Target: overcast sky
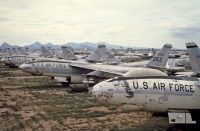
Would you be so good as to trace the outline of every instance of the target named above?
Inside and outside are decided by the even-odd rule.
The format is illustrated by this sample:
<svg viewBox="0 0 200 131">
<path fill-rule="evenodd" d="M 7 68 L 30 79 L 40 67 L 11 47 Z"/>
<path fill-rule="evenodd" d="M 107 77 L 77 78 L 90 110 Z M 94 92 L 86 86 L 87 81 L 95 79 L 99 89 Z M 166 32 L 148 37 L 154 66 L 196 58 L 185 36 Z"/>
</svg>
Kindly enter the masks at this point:
<svg viewBox="0 0 200 131">
<path fill-rule="evenodd" d="M 57 44 L 65 44 L 68 42 L 106 42 L 112 44 L 125 45 L 141 47 L 155 47 L 160 48 L 165 43 L 171 43 L 177 48 L 185 48 L 185 42 L 194 41 L 199 45 L 200 41 L 200 0 L 0 0 L 0 43 L 6 42 L 19 45 L 26 45 L 38 41 L 45 43 L 51 42 Z"/>
</svg>

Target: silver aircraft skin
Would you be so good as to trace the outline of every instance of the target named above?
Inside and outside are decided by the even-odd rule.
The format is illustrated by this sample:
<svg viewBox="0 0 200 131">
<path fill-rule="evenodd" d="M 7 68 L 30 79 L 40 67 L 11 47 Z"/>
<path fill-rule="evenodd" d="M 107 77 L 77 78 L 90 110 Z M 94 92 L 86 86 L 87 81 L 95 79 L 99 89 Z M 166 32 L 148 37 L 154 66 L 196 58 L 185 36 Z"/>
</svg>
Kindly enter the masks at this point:
<svg viewBox="0 0 200 131">
<path fill-rule="evenodd" d="M 97 64 L 99 65 L 89 63 L 81 64 L 72 63 L 68 65 L 74 68 L 80 68 L 88 70 L 86 69 L 88 69 L 100 72 L 110 73 L 114 74 L 121 75 L 120 73 L 125 73 L 131 69 L 131 68 L 136 67 L 141 67 L 154 68 L 163 71 L 167 72 L 170 75 L 172 75 L 176 73 L 176 72 L 183 71 L 186 69 L 182 67 L 168 66 L 167 66 L 169 54 L 170 54 L 170 49 L 171 51 L 172 45 L 170 44 L 166 44 L 149 60 L 142 61 L 129 63 L 116 62 L 116 59 L 113 59 L 115 60 L 109 63 L 118 63 L 116 68 L 116 64 L 107 65 L 103 64 Z"/>
<path fill-rule="evenodd" d="M 74 54 L 70 48 L 70 47 L 63 46 L 61 47 L 62 53 L 57 56 L 58 59 L 73 60 L 78 60 L 78 57 Z"/>
<path fill-rule="evenodd" d="M 110 78 L 114 76 L 117 76 L 122 75 L 127 72 L 134 67 L 130 66 L 125 66 L 125 64 L 118 65 L 120 66 L 98 63 L 100 64 L 93 64 L 85 62 L 75 61 L 65 61 L 61 62 L 59 61 L 55 62 L 45 61 L 41 62 L 40 60 L 40 62 L 36 62 L 23 64 L 20 66 L 21 69 L 34 74 L 35 73 L 41 74 L 49 76 L 56 78 L 56 77 L 60 77 L 61 82 L 66 82 L 70 81 L 72 83 L 84 81 L 82 76 L 88 76 L 104 78 Z M 159 67 L 164 68 L 167 62 L 167 58 L 168 58 L 170 50 L 171 50 L 172 46 L 168 44 L 165 44 L 161 50 L 150 60 L 146 66 L 147 68 L 148 66 L 157 68 Z M 137 65 L 137 67 L 142 65 L 140 64 L 141 65 Z M 109 55 L 108 52 L 107 55 Z M 104 57 L 107 58 L 109 57 Z M 76 77 L 79 76 L 81 77 Z"/>
<path fill-rule="evenodd" d="M 1 63 L 2 62 L 11 67 L 17 67 L 22 64 L 25 63 L 33 61 L 39 59 L 41 57 L 52 57 L 52 53 L 49 52 L 51 51 L 48 51 L 45 47 L 41 47 L 41 51 L 42 53 L 41 55 L 37 54 L 27 54 L 25 55 L 24 51 L 19 54 L 14 54 L 10 56 L 5 56 L 5 57 L 1 59 Z"/>
<path fill-rule="evenodd" d="M 125 74 L 123 77 L 118 77 L 107 80 L 99 83 L 94 86 L 91 92 L 93 97 L 100 101 L 104 102 L 108 102 L 114 104 L 120 104 L 118 105 L 124 104 L 131 105 L 133 110 L 141 110 L 148 111 L 156 113 L 168 113 L 169 123 L 172 123 L 187 124 L 185 123 L 196 124 L 195 117 L 199 116 L 198 113 L 200 113 L 200 79 L 193 77 L 176 77 L 166 76 L 162 74 L 154 75 L 156 74 L 152 72 L 150 76 L 149 73 L 145 73 L 142 68 L 140 71 L 136 72 L 132 71 L 133 76 Z M 195 43 L 187 43 L 186 46 L 193 66 L 193 70 L 195 73 L 200 72 L 200 62 L 199 58 L 200 54 L 200 50 Z M 142 75 L 137 72 L 142 72 Z"/>
<path fill-rule="evenodd" d="M 88 69 L 75 68 L 68 65 L 71 64 L 71 63 L 80 65 L 90 62 L 103 62 L 107 63 L 109 62 L 113 64 L 114 63 L 115 64 L 117 60 L 116 59 L 106 47 L 105 45 L 101 44 L 100 44 L 96 50 L 95 52 L 90 55 L 89 56 L 87 60 L 83 60 L 83 59 L 75 61 L 69 60 L 46 59 L 40 59 L 36 61 L 22 64 L 20 67 L 23 70 L 31 73 L 37 75 L 44 75 L 49 76 L 54 79 L 55 79 L 65 85 L 69 83 L 72 84 L 76 84 L 83 83 L 83 77 L 82 75 L 91 73 L 94 70 Z M 77 59 L 74 54 L 73 55 L 71 51 L 67 51 L 70 53 L 63 55 L 65 58 L 71 56 L 70 58 L 75 59 Z"/>
<path fill-rule="evenodd" d="M 40 55 L 35 53 L 35 54 L 30 53 L 32 54 L 29 54 L 26 52 L 25 51 L 21 46 L 19 49 L 18 47 L 18 51 L 7 53 L 6 52 L 6 56 L 5 54 L 3 58 L 2 56 L 1 62 L 2 62 L 6 65 L 12 67 L 17 67 L 23 63 L 32 61 L 38 59 L 39 56 Z"/>
<path fill-rule="evenodd" d="M 1 59 L 1 62 L 6 63 L 4 64 L 10 67 L 17 67 L 23 63 L 25 63 L 33 61 L 39 58 L 37 57 L 32 56 L 20 55 L 16 55 L 12 56 L 7 56 Z"/>
<path fill-rule="evenodd" d="M 108 50 L 104 44 L 99 44 L 96 50 L 86 58 L 87 61 L 92 62 L 97 62 L 106 63 L 115 64 L 119 64 L 120 62 L 120 60 L 115 57 L 111 52 L 111 51 Z"/>
<path fill-rule="evenodd" d="M 176 59 L 176 63 L 175 61 L 176 66 L 182 67 L 191 68 L 190 60 L 188 56 L 182 56 L 178 59 Z"/>
<path fill-rule="evenodd" d="M 29 63 L 33 61 L 56 61 L 71 60 L 75 60 L 77 59 L 75 55 L 73 54 L 72 53 L 70 49 L 66 47 L 61 47 L 62 52 L 63 53 L 59 54 L 58 58 L 55 58 L 53 54 L 50 50 L 46 49 L 46 47 L 42 46 L 41 49 L 41 54 L 37 54 L 21 55 L 14 55 L 5 57 L 1 59 L 1 62 L 3 62 L 7 65 L 11 67 L 18 67 L 22 64 L 25 63 Z"/>
<path fill-rule="evenodd" d="M 151 68 L 166 69 L 166 63 L 167 63 L 171 48 L 172 48 L 172 45 L 168 44 L 165 44 L 148 62 L 141 62 L 125 63 L 121 63 L 117 65 L 119 66 L 114 65 L 96 64 L 87 63 L 83 64 L 79 65 L 81 64 L 72 63 L 68 65 L 74 68 L 90 69 L 90 70 L 103 72 L 116 74 L 119 75 L 117 74 L 123 75 L 120 73 L 125 73 L 127 72 L 134 67 L 146 67 Z"/>
</svg>

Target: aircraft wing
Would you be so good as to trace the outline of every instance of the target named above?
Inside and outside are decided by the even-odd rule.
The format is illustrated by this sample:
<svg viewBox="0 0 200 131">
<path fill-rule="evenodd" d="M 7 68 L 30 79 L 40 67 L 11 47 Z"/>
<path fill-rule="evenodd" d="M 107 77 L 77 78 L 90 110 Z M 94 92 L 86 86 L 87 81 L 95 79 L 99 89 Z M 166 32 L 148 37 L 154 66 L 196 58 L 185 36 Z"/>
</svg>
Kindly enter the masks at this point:
<svg viewBox="0 0 200 131">
<path fill-rule="evenodd" d="M 73 68 L 85 69 L 86 70 L 90 70 L 92 71 L 88 74 L 86 75 L 95 76 L 99 76 L 109 78 L 115 76 L 123 76 L 124 73 L 116 72 L 100 68 L 99 69 L 97 64 L 96 67 L 94 63 L 93 65 L 87 64 L 74 64 L 70 63 L 72 64 L 67 65 Z"/>
<path fill-rule="evenodd" d="M 176 67 L 172 68 L 168 67 L 160 67 L 156 66 L 158 67 L 154 66 L 148 66 L 151 68 L 156 69 L 161 71 L 165 71 L 169 73 L 170 75 L 170 73 L 174 74 L 174 73 L 183 71 L 186 69 L 183 67 Z"/>
</svg>

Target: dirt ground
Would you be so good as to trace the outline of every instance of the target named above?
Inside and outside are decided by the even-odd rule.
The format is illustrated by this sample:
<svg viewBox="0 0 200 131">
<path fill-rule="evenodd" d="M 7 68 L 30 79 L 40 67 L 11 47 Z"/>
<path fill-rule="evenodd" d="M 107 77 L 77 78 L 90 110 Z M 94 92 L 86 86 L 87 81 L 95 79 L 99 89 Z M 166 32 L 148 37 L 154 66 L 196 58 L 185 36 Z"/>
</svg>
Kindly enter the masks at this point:
<svg viewBox="0 0 200 131">
<path fill-rule="evenodd" d="M 131 110 L 121 107 L 114 106 L 112 105 L 99 103 L 92 98 L 87 92 L 79 93 L 70 93 L 66 88 L 54 81 L 53 81 L 46 77 L 40 76 L 33 76 L 18 69 L 11 69 L 7 67 L 0 63 L 0 130 L 25 130 L 29 131 L 34 130 L 42 130 L 46 131 L 55 130 L 145 130 L 149 130 L 160 131 L 165 130 L 169 127 L 167 118 L 161 117 L 152 117 L 152 114 L 145 112 L 135 112 Z"/>
</svg>

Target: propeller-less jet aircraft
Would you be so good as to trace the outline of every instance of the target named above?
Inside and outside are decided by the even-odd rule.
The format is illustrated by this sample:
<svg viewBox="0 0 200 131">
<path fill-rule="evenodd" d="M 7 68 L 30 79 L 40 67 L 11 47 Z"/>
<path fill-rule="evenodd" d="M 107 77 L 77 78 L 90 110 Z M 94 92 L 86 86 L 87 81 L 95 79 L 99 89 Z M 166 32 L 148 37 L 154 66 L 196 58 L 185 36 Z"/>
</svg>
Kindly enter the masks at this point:
<svg viewBox="0 0 200 131">
<path fill-rule="evenodd" d="M 1 62 L 5 63 L 7 66 L 12 67 L 17 67 L 22 64 L 24 63 L 33 61 L 37 59 L 42 56 L 43 57 L 51 57 L 52 55 L 53 54 L 49 52 L 45 47 L 41 47 L 41 51 L 42 53 L 39 57 L 39 54 L 32 54 L 26 55 L 22 52 L 25 52 L 21 49 L 19 49 L 23 51 L 19 54 L 15 54 L 14 56 L 14 54 L 10 56 L 5 56 L 5 57 L 1 59 Z"/>
<path fill-rule="evenodd" d="M 196 120 L 200 119 L 199 115 L 200 111 L 200 79 L 193 77 L 181 77 L 167 76 L 161 72 L 157 70 L 151 69 L 138 68 L 137 70 L 131 70 L 122 77 L 116 77 L 99 83 L 94 86 L 92 90 L 92 94 L 97 100 L 114 104 L 123 104 L 132 105 L 133 110 L 140 110 L 149 111 L 155 113 L 168 113 L 169 123 L 180 124 L 195 124 Z M 195 43 L 187 43 L 186 46 L 189 54 L 192 67 L 193 70 L 197 75 L 200 71 L 200 51 Z"/>
<path fill-rule="evenodd" d="M 135 67 L 133 66 L 139 67 L 143 66 L 153 68 L 161 68 L 163 69 L 166 65 L 170 51 L 172 47 L 170 44 L 165 44 L 161 50 L 157 52 L 155 56 L 145 65 L 142 63 L 138 64 L 138 63 L 134 64 L 134 63 L 130 64 L 122 63 L 117 65 L 103 64 L 93 64 L 84 62 L 76 61 L 42 61 L 23 64 L 20 67 L 21 69 L 34 74 L 41 74 L 49 76 L 52 78 L 56 79 L 63 84 L 74 84 L 78 86 L 77 84 L 82 85 L 86 89 L 85 85 L 89 84 L 93 84 L 98 82 L 101 81 L 106 78 L 110 78 L 114 76 L 120 76 L 127 72 L 131 69 Z M 104 56 L 105 60 L 110 58 L 115 61 L 110 63 L 113 63 L 117 61 L 112 57 L 114 56 L 110 57 L 110 53 L 107 53 L 103 54 L 108 56 Z M 89 58 L 95 59 L 95 57 L 94 56 L 99 56 L 99 53 L 100 55 L 102 50 L 97 54 Z M 105 47 L 101 45 L 100 48 L 105 48 Z"/>
<path fill-rule="evenodd" d="M 5 57 L 1 59 L 1 62 L 3 62 L 7 65 L 11 67 L 17 67 L 22 64 L 24 63 L 28 63 L 36 60 L 39 61 L 55 61 L 72 60 L 76 60 L 77 58 L 71 51 L 68 47 L 61 47 L 62 53 L 60 54 L 56 57 L 54 57 L 53 51 L 52 53 L 49 49 L 45 48 L 47 47 L 42 46 L 41 48 L 41 52 L 40 56 L 38 53 L 38 55 L 34 54 L 24 55 L 16 55 Z"/>
</svg>

